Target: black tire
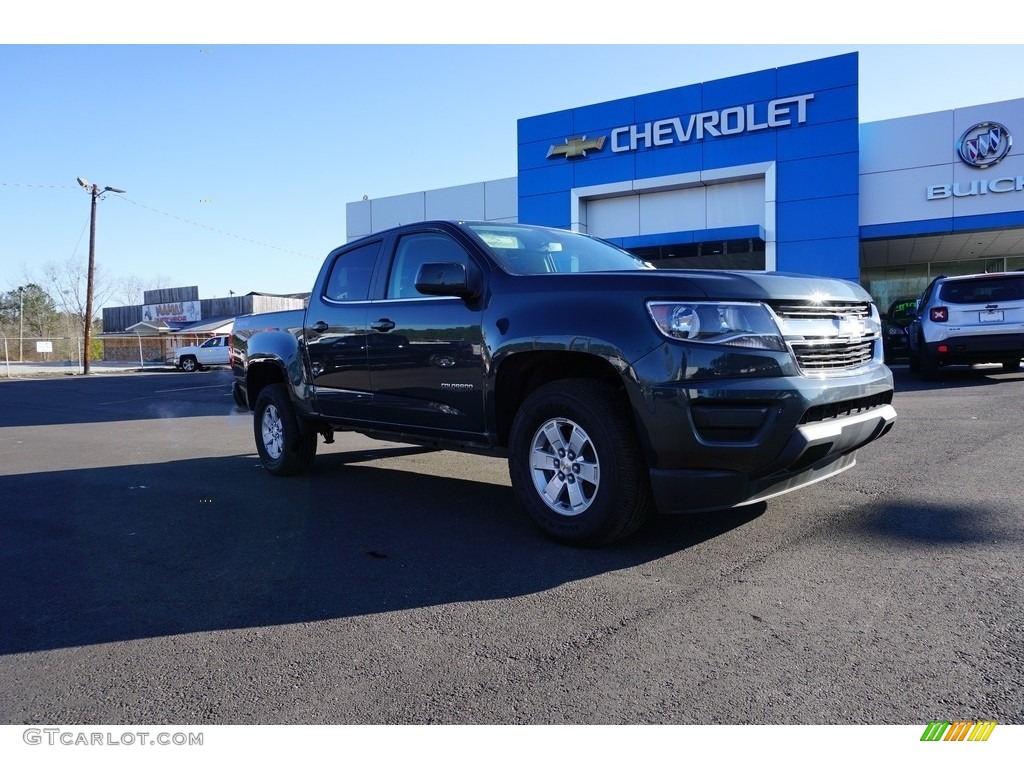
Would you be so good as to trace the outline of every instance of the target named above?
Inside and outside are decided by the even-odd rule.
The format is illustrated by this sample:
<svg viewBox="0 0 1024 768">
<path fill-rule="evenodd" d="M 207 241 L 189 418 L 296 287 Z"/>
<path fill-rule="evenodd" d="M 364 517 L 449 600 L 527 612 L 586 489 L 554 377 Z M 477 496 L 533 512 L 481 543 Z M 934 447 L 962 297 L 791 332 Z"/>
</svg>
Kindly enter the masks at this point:
<svg viewBox="0 0 1024 768">
<path fill-rule="evenodd" d="M 911 352 L 908 362 L 908 366 L 911 373 L 920 374 L 921 370 L 921 361 L 919 355 Z"/>
<path fill-rule="evenodd" d="M 919 378 L 925 381 L 933 381 L 938 377 L 939 363 L 930 357 L 929 357 L 923 337 L 919 336 L 916 355 L 912 350 L 910 358 L 909 367 L 911 372 L 917 374 Z"/>
<path fill-rule="evenodd" d="M 920 365 L 919 372 L 920 378 L 924 381 L 935 381 L 939 375 L 939 363 L 930 357 L 923 349 L 920 358 Z"/>
<path fill-rule="evenodd" d="M 180 368 L 186 372 L 194 372 L 200 369 L 197 360 L 194 356 L 188 355 L 180 359 Z"/>
<path fill-rule="evenodd" d="M 267 385 L 260 393 L 255 404 L 253 427 L 256 446 L 264 467 L 272 474 L 282 476 L 301 474 L 307 470 L 314 460 L 317 447 L 317 432 L 302 432 L 284 384 Z"/>
<path fill-rule="evenodd" d="M 594 380 L 572 379 L 549 383 L 535 390 L 520 407 L 512 426 L 509 448 L 509 472 L 516 497 L 545 535 L 554 540 L 577 546 L 600 546 L 625 538 L 640 528 L 652 514 L 653 506 L 648 474 L 631 418 L 624 404 L 609 385 Z"/>
<path fill-rule="evenodd" d="M 1020 358 L 1015 360 L 1006 360 L 1002 362 L 1002 368 L 1004 372 L 1010 373 L 1019 371 L 1021 368 L 1021 362 Z"/>
</svg>

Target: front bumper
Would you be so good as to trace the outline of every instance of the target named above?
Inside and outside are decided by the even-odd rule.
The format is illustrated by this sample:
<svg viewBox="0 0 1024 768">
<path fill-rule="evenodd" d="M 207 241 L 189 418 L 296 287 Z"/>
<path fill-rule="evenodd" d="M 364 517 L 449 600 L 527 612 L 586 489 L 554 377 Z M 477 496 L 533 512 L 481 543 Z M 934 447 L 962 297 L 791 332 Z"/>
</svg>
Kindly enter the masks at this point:
<svg viewBox="0 0 1024 768">
<path fill-rule="evenodd" d="M 658 511 L 669 513 L 706 511 L 745 505 L 797 489 L 844 471 L 855 464 L 855 451 L 890 432 L 897 418 L 892 404 L 893 382 L 889 368 L 877 366 L 852 376 L 809 377 L 801 375 L 759 378 L 667 382 L 640 388 L 631 393 L 650 472 L 651 483 Z"/>
<path fill-rule="evenodd" d="M 896 422 L 896 412 L 890 404 L 861 414 L 825 423 L 801 426 L 791 437 L 784 452 L 774 461 L 777 470 L 756 475 L 733 471 L 705 469 L 652 469 L 649 475 L 657 509 L 665 513 L 699 512 L 747 505 L 799 489 L 833 476 L 856 465 L 855 451 L 886 434 Z"/>
</svg>

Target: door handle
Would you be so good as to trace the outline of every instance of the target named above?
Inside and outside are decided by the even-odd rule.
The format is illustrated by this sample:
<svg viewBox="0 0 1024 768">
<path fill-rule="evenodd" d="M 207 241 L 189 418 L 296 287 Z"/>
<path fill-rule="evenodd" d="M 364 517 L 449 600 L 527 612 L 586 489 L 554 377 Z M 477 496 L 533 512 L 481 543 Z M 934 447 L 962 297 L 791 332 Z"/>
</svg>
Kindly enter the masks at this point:
<svg viewBox="0 0 1024 768">
<path fill-rule="evenodd" d="M 328 323 L 322 320 L 319 320 L 312 325 L 311 329 L 317 333 L 323 333 L 328 330 L 329 326 Z"/>
<path fill-rule="evenodd" d="M 371 328 L 378 331 L 385 332 L 389 331 L 395 328 L 396 324 L 391 320 L 384 318 L 370 324 Z"/>
</svg>

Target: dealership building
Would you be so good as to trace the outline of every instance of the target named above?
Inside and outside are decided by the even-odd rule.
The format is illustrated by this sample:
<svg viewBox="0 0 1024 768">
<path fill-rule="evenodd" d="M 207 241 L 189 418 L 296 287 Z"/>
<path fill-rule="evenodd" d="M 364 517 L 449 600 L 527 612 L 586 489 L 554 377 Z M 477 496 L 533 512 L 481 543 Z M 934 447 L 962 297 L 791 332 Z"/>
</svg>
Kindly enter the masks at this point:
<svg viewBox="0 0 1024 768">
<path fill-rule="evenodd" d="M 933 276 L 1024 269 L 1024 141 L 1014 146 L 1013 135 L 1024 133 L 1024 98 L 863 124 L 858 119 L 858 53 L 843 55 L 518 119 L 516 176 L 347 204 L 347 239 L 352 240 L 402 223 L 445 218 L 531 223 L 572 229 L 610 240 L 661 267 L 750 269 L 813 274 L 855 280 L 869 290 L 883 309 L 897 297 L 918 295 Z"/>
</svg>

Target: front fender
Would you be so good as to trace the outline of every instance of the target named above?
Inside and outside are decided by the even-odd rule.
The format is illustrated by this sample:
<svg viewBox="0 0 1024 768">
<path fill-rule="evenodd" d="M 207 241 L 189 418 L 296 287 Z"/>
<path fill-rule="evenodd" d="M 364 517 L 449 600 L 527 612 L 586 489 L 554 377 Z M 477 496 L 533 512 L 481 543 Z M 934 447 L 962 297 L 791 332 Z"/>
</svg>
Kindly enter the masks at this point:
<svg viewBox="0 0 1024 768">
<path fill-rule="evenodd" d="M 492 370 L 496 373 L 504 361 L 513 355 L 532 352 L 568 352 L 592 355 L 602 359 L 622 374 L 629 368 L 629 363 L 623 350 L 613 343 L 606 340 L 583 335 L 563 336 L 548 335 L 505 340 L 492 351 Z"/>
</svg>

